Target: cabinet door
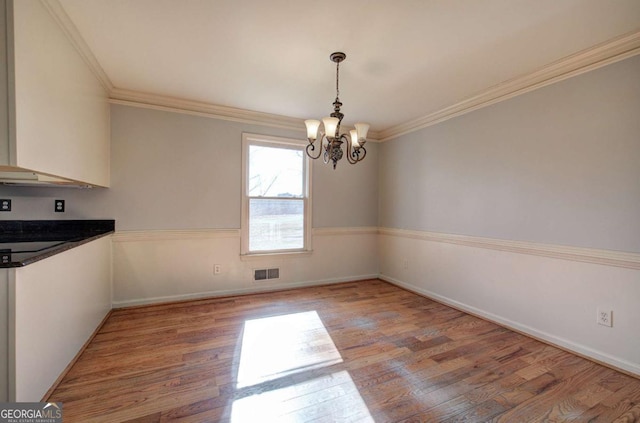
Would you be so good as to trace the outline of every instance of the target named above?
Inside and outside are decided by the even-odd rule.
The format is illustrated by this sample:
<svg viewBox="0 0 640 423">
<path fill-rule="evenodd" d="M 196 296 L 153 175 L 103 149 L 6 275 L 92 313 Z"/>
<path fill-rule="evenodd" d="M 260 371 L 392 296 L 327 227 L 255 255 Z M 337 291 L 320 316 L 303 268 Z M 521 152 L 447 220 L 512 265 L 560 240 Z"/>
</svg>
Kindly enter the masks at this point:
<svg viewBox="0 0 640 423">
<path fill-rule="evenodd" d="M 41 1 L 9 1 L 9 9 L 13 19 L 13 31 L 11 35 L 9 57 L 13 56 L 13 71 L 9 65 L 10 116 L 15 123 L 14 130 L 10 136 L 11 164 L 21 168 L 99 186 L 109 186 L 109 154 L 110 128 L 108 96 L 103 86 Z"/>
</svg>

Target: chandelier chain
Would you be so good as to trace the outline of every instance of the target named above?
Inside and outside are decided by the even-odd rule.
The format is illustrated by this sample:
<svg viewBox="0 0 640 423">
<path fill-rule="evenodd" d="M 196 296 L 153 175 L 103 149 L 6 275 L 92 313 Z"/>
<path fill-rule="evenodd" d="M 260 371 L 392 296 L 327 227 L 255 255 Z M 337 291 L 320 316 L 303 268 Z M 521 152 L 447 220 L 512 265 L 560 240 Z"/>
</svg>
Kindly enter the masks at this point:
<svg viewBox="0 0 640 423">
<path fill-rule="evenodd" d="M 339 67 L 340 63 L 338 60 L 336 70 L 336 99 L 339 98 Z"/>
</svg>

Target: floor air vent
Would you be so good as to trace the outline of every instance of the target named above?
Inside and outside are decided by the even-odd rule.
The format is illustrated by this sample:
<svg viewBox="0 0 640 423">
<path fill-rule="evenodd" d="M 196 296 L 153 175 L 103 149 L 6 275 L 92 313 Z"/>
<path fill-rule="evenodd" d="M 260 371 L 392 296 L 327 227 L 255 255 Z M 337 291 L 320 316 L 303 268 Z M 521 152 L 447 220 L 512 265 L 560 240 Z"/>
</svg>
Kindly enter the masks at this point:
<svg viewBox="0 0 640 423">
<path fill-rule="evenodd" d="M 279 268 L 272 268 L 270 269 L 255 269 L 254 272 L 254 280 L 257 281 L 265 280 L 270 279 L 279 279 Z"/>
</svg>

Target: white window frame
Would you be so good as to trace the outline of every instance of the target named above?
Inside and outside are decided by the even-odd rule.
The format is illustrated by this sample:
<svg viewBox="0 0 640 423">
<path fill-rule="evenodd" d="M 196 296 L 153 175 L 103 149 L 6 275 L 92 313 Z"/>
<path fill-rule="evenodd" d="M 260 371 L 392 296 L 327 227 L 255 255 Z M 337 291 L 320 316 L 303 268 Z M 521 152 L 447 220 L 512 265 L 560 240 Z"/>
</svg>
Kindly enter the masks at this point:
<svg viewBox="0 0 640 423">
<path fill-rule="evenodd" d="M 241 257 L 249 258 L 254 257 L 262 257 L 268 255 L 309 254 L 312 250 L 312 212 L 311 195 L 312 189 L 311 166 L 311 162 L 305 151 L 306 144 L 306 140 L 293 139 L 246 133 L 242 133 L 242 188 L 241 223 Z M 303 187 L 304 221 L 304 244 L 302 249 L 295 249 L 259 251 L 249 251 L 249 203 L 250 197 L 248 193 L 249 149 L 251 145 L 261 145 L 269 147 L 288 148 L 302 151 L 304 159 L 303 162 L 303 175 L 306 182 Z"/>
</svg>

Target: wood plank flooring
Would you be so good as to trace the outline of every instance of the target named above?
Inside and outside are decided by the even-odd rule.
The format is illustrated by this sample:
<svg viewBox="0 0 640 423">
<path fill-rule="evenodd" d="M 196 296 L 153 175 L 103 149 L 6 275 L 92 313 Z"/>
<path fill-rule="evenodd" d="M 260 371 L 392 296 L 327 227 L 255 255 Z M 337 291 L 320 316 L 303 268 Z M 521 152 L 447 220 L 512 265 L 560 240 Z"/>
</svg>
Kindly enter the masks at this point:
<svg viewBox="0 0 640 423">
<path fill-rule="evenodd" d="M 375 279 L 359 282 L 270 293 L 119 310 L 115 310 L 49 399 L 63 403 L 65 422 L 298 422 L 626 422 L 640 422 L 640 381 L 571 354 Z"/>
</svg>

